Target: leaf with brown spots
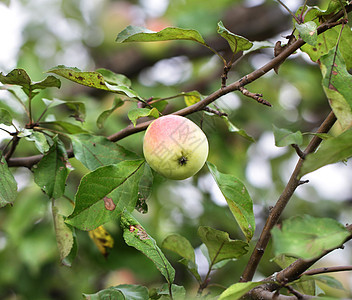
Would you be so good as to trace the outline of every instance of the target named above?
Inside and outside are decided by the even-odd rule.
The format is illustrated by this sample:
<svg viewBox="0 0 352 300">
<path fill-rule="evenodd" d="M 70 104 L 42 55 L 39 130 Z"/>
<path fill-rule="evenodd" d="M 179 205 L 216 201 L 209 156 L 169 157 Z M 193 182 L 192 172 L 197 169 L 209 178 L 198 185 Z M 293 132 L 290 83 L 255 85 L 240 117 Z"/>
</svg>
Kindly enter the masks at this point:
<svg viewBox="0 0 352 300">
<path fill-rule="evenodd" d="M 123 161 L 117 164 L 100 167 L 84 176 L 81 181 L 77 192 L 75 196 L 75 207 L 73 212 L 66 220 L 65 222 L 82 230 L 92 230 L 105 223 L 111 221 L 116 220 L 120 215 L 123 210 L 133 211 L 137 202 L 139 187 L 139 182 L 144 170 L 145 160 L 130 160 L 128 161 Z M 114 203 L 115 207 L 112 210 Z"/>
<path fill-rule="evenodd" d="M 115 205 L 112 199 L 108 197 L 104 197 L 103 199 L 105 208 L 110 211 L 113 211 L 116 207 L 116 203 Z"/>
<path fill-rule="evenodd" d="M 143 100 L 137 93 L 137 92 L 130 88 L 128 79 L 124 76 L 120 74 L 116 74 L 111 71 L 107 71 L 104 69 L 100 69 L 96 71 L 82 71 L 77 68 L 72 68 L 61 65 L 48 70 L 47 73 L 53 73 L 63 77 L 67 79 L 80 84 L 86 86 L 107 91 L 123 95 L 133 99 Z"/>
<path fill-rule="evenodd" d="M 131 214 L 125 210 L 121 216 L 121 227 L 123 230 L 123 237 L 127 245 L 135 248 L 141 252 L 149 258 L 155 265 L 168 282 L 169 283 L 173 283 L 175 275 L 175 271 L 161 250 L 157 245 L 155 240 L 154 240 Z"/>
</svg>

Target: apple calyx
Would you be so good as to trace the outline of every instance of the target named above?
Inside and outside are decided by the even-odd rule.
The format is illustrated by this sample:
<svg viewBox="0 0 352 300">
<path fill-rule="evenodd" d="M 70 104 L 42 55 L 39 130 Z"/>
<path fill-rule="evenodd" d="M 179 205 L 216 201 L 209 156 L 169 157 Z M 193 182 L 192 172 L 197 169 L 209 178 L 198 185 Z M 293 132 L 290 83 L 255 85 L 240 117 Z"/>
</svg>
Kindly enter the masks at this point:
<svg viewBox="0 0 352 300">
<path fill-rule="evenodd" d="M 188 159 L 184 156 L 182 156 L 178 161 L 181 166 L 183 166 L 187 164 Z"/>
</svg>

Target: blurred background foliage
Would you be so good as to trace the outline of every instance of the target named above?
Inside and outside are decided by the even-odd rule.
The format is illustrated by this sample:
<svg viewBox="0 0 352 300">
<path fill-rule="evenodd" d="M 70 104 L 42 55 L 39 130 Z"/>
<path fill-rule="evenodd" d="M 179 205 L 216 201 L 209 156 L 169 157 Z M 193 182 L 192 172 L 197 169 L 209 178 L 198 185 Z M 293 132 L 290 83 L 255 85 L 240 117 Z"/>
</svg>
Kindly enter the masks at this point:
<svg viewBox="0 0 352 300">
<path fill-rule="evenodd" d="M 129 24 L 143 26 L 156 31 L 168 26 L 197 29 L 212 47 L 228 56 L 226 42 L 216 34 L 216 24 L 220 19 L 228 29 L 251 40 L 286 41 L 284 37 L 292 31 L 291 17 L 276 2 L 255 0 L 240 1 L 184 0 L 136 0 L 132 1 L 86 0 L 8 0 L 0 2 L 0 30 L 1 34 L 0 71 L 6 73 L 15 68 L 24 68 L 33 80 L 43 80 L 46 70 L 61 64 L 87 71 L 103 67 L 128 76 L 132 81 L 132 85 L 143 98 L 172 96 L 183 91 L 197 90 L 206 95 L 219 88 L 221 83 L 222 62 L 207 49 L 189 42 L 172 42 L 116 44 L 115 37 Z M 257 225 L 256 237 L 260 232 L 270 207 L 278 198 L 297 159 L 292 148 L 275 148 L 271 126 L 305 132 L 313 132 L 329 112 L 329 106 L 320 84 L 321 76 L 318 65 L 311 62 L 305 54 L 298 52 L 281 66 L 278 75 L 271 72 L 248 86 L 249 91 L 261 93 L 273 104 L 272 108 L 265 107 L 239 94 L 232 93 L 217 100 L 216 104 L 228 114 L 231 121 L 255 139 L 255 144 L 228 130 L 225 123 L 219 118 L 200 113 L 188 116 L 202 126 L 209 139 L 210 149 L 209 161 L 215 164 L 221 172 L 235 175 L 245 183 L 253 199 Z M 19 194 L 14 206 L 0 209 L 0 299 L 81 299 L 81 293 L 94 293 L 100 289 L 122 283 L 135 283 L 150 286 L 159 286 L 161 279 L 153 264 L 140 253 L 124 244 L 118 224 L 110 223 L 105 226 L 115 239 L 115 245 L 108 257 L 104 258 L 85 232 L 77 231 L 79 246 L 78 255 L 71 268 L 60 265 L 53 226 L 50 200 L 34 185 L 32 173 L 24 168 L 12 169 L 19 186 Z M 178 182 L 156 178 L 152 195 L 148 201 L 149 213 L 137 217 L 159 244 L 170 233 L 178 233 L 188 238 L 195 248 L 201 243 L 196 231 L 199 225 L 205 225 L 229 232 L 232 238 L 244 239 L 208 171 L 205 167 L 198 175 L 188 180 Z M 352 188 L 350 183 L 352 179 L 350 166 L 341 165 L 328 166 L 308 176 L 310 184 L 300 187 L 286 210 L 284 217 L 308 213 L 318 217 L 331 217 L 346 223 L 351 215 Z M 86 106 L 84 128 L 97 134 L 106 136 L 116 132 L 129 124 L 126 112 L 137 105 L 130 101 L 115 111 L 101 130 L 96 127 L 96 120 L 100 113 L 112 107 L 114 95 L 77 85 L 62 79 L 62 87 L 58 90 L 46 90 L 35 100 L 33 110 L 36 116 L 40 115 L 44 107 L 43 98 L 83 102 Z M 228 82 L 235 80 L 268 62 L 273 56 L 273 48 L 268 48 L 254 53 L 239 60 L 230 73 Z M 212 276 L 212 282 L 226 286 L 238 279 L 249 256 L 232 262 Z M 18 127 L 24 126 L 24 113 L 10 94 L 0 90 L 0 106 L 9 110 L 16 118 Z M 73 198 L 80 179 L 87 171 L 76 159 L 70 159 L 74 169 L 69 176 L 66 192 L 67 199 Z M 171 252 L 166 252 L 176 269 L 176 283 L 197 289 L 196 284 Z M 65 106 L 59 105 L 49 111 L 48 118 L 79 123 Z M 121 140 L 120 144 L 141 155 L 143 133 L 138 133 Z M 279 269 L 271 260 L 270 246 L 258 271 L 257 278 L 271 274 Z M 351 264 L 351 252 L 345 250 L 343 256 L 329 255 L 324 264 Z M 15 156 L 38 154 L 31 142 L 22 139 Z M 172 112 L 185 106 L 182 98 L 170 100 L 165 112 Z M 63 198 L 56 201 L 62 213 L 68 215 L 73 208 L 69 200 Z M 201 267 L 200 274 L 207 271 L 206 264 L 197 247 L 197 259 Z M 9 141 L 9 137 L 0 130 L 1 148 Z M 350 276 L 343 276 L 343 283 L 348 291 L 351 284 Z M 289 1 L 288 5 L 295 11 L 300 1 Z M 309 4 L 318 4 L 324 9 L 325 0 Z M 340 132 L 336 125 L 331 132 Z M 306 144 L 311 136 L 306 135 Z"/>
</svg>

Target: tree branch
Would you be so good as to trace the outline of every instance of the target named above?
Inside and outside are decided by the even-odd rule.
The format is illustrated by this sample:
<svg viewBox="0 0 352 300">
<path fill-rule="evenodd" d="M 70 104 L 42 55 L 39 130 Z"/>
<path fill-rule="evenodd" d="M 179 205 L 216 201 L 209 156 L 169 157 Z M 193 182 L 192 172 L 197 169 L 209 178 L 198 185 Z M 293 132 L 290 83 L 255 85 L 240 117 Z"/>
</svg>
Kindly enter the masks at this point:
<svg viewBox="0 0 352 300">
<path fill-rule="evenodd" d="M 265 279 L 266 281 L 271 280 L 276 282 L 274 283 L 268 283 L 253 289 L 248 294 L 250 297 L 250 299 L 267 299 L 262 296 L 269 291 L 273 295 L 272 291 L 274 291 L 297 279 L 303 275 L 311 275 L 320 274 L 316 272 L 326 269 L 338 271 L 343 271 L 352 270 L 351 266 L 341 267 L 321 268 L 313 270 L 305 271 L 308 269 L 315 263 L 323 257 L 336 249 L 341 248 L 343 244 L 352 239 L 352 225 L 350 225 L 345 228 L 350 231 L 351 234 L 336 248 L 324 251 L 321 255 L 315 258 L 310 260 L 298 259 L 289 266 L 281 271 Z"/>
<path fill-rule="evenodd" d="M 269 290 L 267 290 L 261 287 L 257 287 L 250 296 L 251 297 L 250 299 L 272 300 L 296 300 L 300 299 L 301 300 L 316 299 L 316 297 L 315 296 L 305 295 L 301 295 L 301 297 L 299 299 L 296 295 L 292 296 L 289 296 L 277 294 L 276 293 Z M 260 293 L 260 297 L 255 296 Z"/>
<path fill-rule="evenodd" d="M 265 225 L 244 271 L 241 278 L 241 282 L 250 281 L 253 277 L 257 267 L 263 255 L 270 238 L 270 232 L 272 228 L 276 225 L 283 211 L 297 187 L 301 184 L 299 177 L 299 173 L 301 169 L 304 159 L 300 158 L 283 192 L 276 203 L 276 205 L 271 209 Z M 335 122 L 336 118 L 333 112 L 331 112 L 321 125 L 317 132 L 318 133 L 324 133 L 328 132 Z M 321 142 L 322 141 L 318 136 L 314 136 L 304 152 L 304 156 L 310 153 L 314 152 Z"/>
</svg>

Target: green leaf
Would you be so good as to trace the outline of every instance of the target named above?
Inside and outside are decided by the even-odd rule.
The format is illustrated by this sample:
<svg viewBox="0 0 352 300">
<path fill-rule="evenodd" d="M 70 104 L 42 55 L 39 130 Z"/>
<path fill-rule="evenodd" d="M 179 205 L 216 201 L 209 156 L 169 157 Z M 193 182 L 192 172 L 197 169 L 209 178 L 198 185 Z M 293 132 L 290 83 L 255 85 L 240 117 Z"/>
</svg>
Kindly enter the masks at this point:
<svg viewBox="0 0 352 300">
<path fill-rule="evenodd" d="M 108 117 L 118 108 L 124 104 L 124 101 L 120 98 L 115 96 L 114 101 L 112 108 L 109 109 L 102 112 L 97 119 L 96 123 L 98 128 L 101 129 L 104 127 L 104 124 Z"/>
<path fill-rule="evenodd" d="M 222 37 L 226 39 L 233 53 L 237 53 L 241 51 L 248 50 L 253 46 L 253 43 L 241 36 L 235 34 L 226 29 L 221 21 L 219 22 L 218 23 L 218 27 L 217 31 Z"/>
<path fill-rule="evenodd" d="M 23 69 L 14 69 L 6 75 L 3 75 L 1 71 L 0 74 L 0 82 L 4 84 L 18 85 L 26 88 L 28 90 L 31 83 L 31 80 L 29 76 L 25 70 Z"/>
<path fill-rule="evenodd" d="M 88 133 L 88 131 L 84 129 L 80 126 L 73 124 L 69 122 L 63 121 L 51 121 L 49 122 L 40 122 L 40 125 L 44 127 L 51 128 L 53 128 L 62 133 L 73 134 Z"/>
<path fill-rule="evenodd" d="M 161 273 L 165 278 L 170 285 L 174 280 L 175 275 L 175 271 L 160 249 L 157 245 L 155 241 L 145 230 L 135 218 L 129 213 L 125 210 L 121 216 L 121 226 L 123 230 L 123 236 L 126 244 L 135 248 L 151 259 Z"/>
<path fill-rule="evenodd" d="M 160 288 L 156 289 L 152 289 L 150 295 L 150 299 L 159 299 L 163 300 L 168 299 L 170 298 L 169 293 L 169 285 L 167 284 L 163 284 Z M 185 300 L 186 292 L 185 288 L 183 286 L 179 286 L 175 284 L 172 284 L 171 287 L 172 294 L 172 298 L 175 300 Z"/>
<path fill-rule="evenodd" d="M 122 74 L 118 74 L 113 72 L 110 70 L 102 68 L 98 69 L 95 71 L 99 73 L 104 76 L 105 82 L 106 82 L 113 85 L 120 85 L 124 86 L 129 87 L 131 86 L 131 82 L 129 78 Z"/>
<path fill-rule="evenodd" d="M 136 126 L 137 119 L 141 118 L 142 117 L 150 117 L 157 118 L 159 117 L 159 113 L 157 109 L 155 108 L 150 109 L 148 108 L 135 108 L 137 109 L 133 109 L 128 112 L 128 118 L 130 119 L 134 126 Z"/>
<path fill-rule="evenodd" d="M 274 257 L 271 261 L 275 262 L 281 269 L 285 269 L 286 268 L 290 265 L 295 261 L 298 259 L 295 257 L 289 256 L 282 254 L 279 255 Z"/>
<path fill-rule="evenodd" d="M 12 124 L 12 117 L 11 115 L 6 109 L 0 108 L 0 124 L 5 124 L 3 125 L 11 126 Z"/>
<path fill-rule="evenodd" d="M 142 213 L 146 213 L 148 212 L 148 208 L 147 201 L 150 196 L 152 192 L 153 182 L 154 177 L 151 169 L 149 165 L 147 163 L 144 168 L 144 172 L 140 180 L 139 185 L 138 198 L 136 206 L 136 210 Z"/>
<path fill-rule="evenodd" d="M 124 95 L 130 98 L 142 99 L 137 93 L 128 86 L 121 84 L 116 85 L 117 79 L 115 78 L 112 80 L 111 72 L 102 71 L 102 69 L 99 69 L 99 72 L 89 71 L 82 71 L 76 68 L 72 68 L 61 65 L 48 70 L 49 73 L 54 73 L 65 78 L 82 85 L 111 92 Z M 109 75 L 106 81 L 102 73 Z"/>
<path fill-rule="evenodd" d="M 317 36 L 317 42 L 314 46 L 306 44 L 301 47 L 301 50 L 307 53 L 314 62 L 315 62 L 323 55 L 327 54 L 331 49 L 335 48 L 338 41 L 339 40 L 339 45 L 338 47 L 347 65 L 347 69 L 352 69 L 352 53 L 350 50 L 352 46 L 352 33 L 351 28 L 345 23 L 343 28 L 341 38 L 339 39 L 342 25 L 336 26 L 322 33 Z M 306 7 L 305 16 L 304 18 L 306 22 L 311 21 L 315 22 L 316 26 L 320 26 L 320 16 L 326 13 L 325 12 L 316 7 Z M 297 13 L 299 16 L 301 13 L 301 9 Z"/>
<path fill-rule="evenodd" d="M 317 9 L 320 11 L 316 14 L 319 16 L 323 16 L 331 14 L 337 12 L 342 9 L 341 5 L 347 5 L 348 3 L 348 1 L 344 0 L 330 0 L 328 6 L 329 7 L 325 10 Z"/>
<path fill-rule="evenodd" d="M 332 219 L 326 218 L 317 218 L 306 215 L 291 218 L 283 222 L 281 230 L 277 227 L 273 228 L 272 233 L 275 251 L 276 255 L 281 254 L 285 254 L 306 259 L 312 259 L 318 257 L 326 251 L 341 246 L 345 240 L 350 234 L 348 230 L 343 225 Z"/>
<path fill-rule="evenodd" d="M 316 283 L 313 277 L 311 276 L 303 276 L 293 282 L 292 283 L 292 287 L 296 290 L 303 294 L 310 295 L 316 295 Z"/>
<path fill-rule="evenodd" d="M 88 300 L 126 300 L 126 299 L 121 291 L 117 289 L 113 288 L 109 288 L 100 291 L 94 294 L 83 294 L 84 298 Z"/>
<path fill-rule="evenodd" d="M 246 188 L 242 182 L 233 175 L 220 173 L 214 165 L 209 162 L 207 162 L 208 167 L 211 173 L 225 198 L 233 215 L 245 236 L 248 242 L 253 236 L 255 229 L 255 222 L 253 210 L 253 203 L 251 198 Z"/>
<path fill-rule="evenodd" d="M 61 86 L 61 81 L 57 78 L 54 76 L 50 75 L 43 80 L 41 81 L 32 83 L 31 88 L 33 90 L 40 89 L 44 89 L 49 87 L 53 87 L 60 88 Z"/>
<path fill-rule="evenodd" d="M 210 227 L 204 226 L 200 226 L 198 230 L 198 234 L 203 242 L 206 246 L 208 250 L 210 260 L 212 265 L 224 260 L 238 258 L 242 256 L 248 252 L 248 245 L 246 242 L 239 240 L 231 240 L 228 233 L 214 229 Z"/>
<path fill-rule="evenodd" d="M 248 140 L 252 142 L 255 142 L 255 140 L 249 135 L 245 132 L 246 131 L 237 127 L 229 120 L 227 116 L 222 116 L 221 118 L 223 119 L 228 127 L 228 130 L 231 132 L 238 134 Z"/>
<path fill-rule="evenodd" d="M 27 129 L 30 133 L 30 135 L 26 136 L 25 137 L 26 140 L 34 142 L 37 149 L 43 154 L 48 151 L 50 147 L 46 138 L 45 135 L 41 132 L 36 131 Z"/>
<path fill-rule="evenodd" d="M 189 40 L 197 42 L 201 44 L 206 45 L 205 41 L 198 31 L 190 29 L 184 29 L 172 27 L 169 27 L 157 32 L 152 31 L 142 27 L 134 26 L 129 25 L 122 31 L 118 35 L 115 41 L 119 43 L 132 42 L 150 42 L 159 41 L 182 40 Z"/>
<path fill-rule="evenodd" d="M 317 25 L 316 23 L 312 21 L 308 21 L 308 22 L 301 24 L 295 23 L 295 26 L 299 33 L 301 38 L 307 43 L 313 46 L 315 46 L 317 43 Z"/>
<path fill-rule="evenodd" d="M 138 285 L 126 284 L 123 284 L 116 286 L 113 288 L 117 289 L 122 292 L 126 299 L 131 300 L 144 300 L 149 298 L 149 293 L 147 288 L 143 286 Z"/>
<path fill-rule="evenodd" d="M 17 85 L 21 86 L 23 90 L 27 95 L 28 96 L 32 93 L 31 97 L 33 98 L 34 95 L 32 91 L 36 90 L 37 89 L 44 89 L 48 87 L 55 87 L 60 88 L 61 84 L 60 80 L 53 76 L 49 76 L 43 80 L 39 82 L 34 82 L 33 84 L 27 72 L 23 69 L 15 69 L 6 75 L 6 76 L 1 73 L 0 74 L 0 82 L 4 84 L 8 84 Z"/>
<path fill-rule="evenodd" d="M 178 254 L 182 257 L 188 260 L 195 262 L 195 255 L 194 250 L 191 244 L 187 239 L 182 236 L 178 234 L 172 234 L 167 236 L 164 240 L 162 244 L 162 247 L 174 252 Z"/>
<path fill-rule="evenodd" d="M 330 138 L 327 140 L 323 141 L 319 149 L 314 153 L 307 155 L 302 167 L 300 174 L 302 176 L 313 171 L 318 169 L 326 165 L 338 162 L 352 157 L 352 129 L 346 131 L 340 135 L 336 137 Z"/>
<path fill-rule="evenodd" d="M 258 50 L 260 49 L 267 48 L 274 48 L 274 44 L 272 42 L 266 41 L 253 41 L 252 44 L 253 44 L 251 48 L 249 50 L 245 50 L 243 53 L 243 55 L 245 55 Z"/>
<path fill-rule="evenodd" d="M 68 161 L 66 151 L 63 145 L 55 138 L 53 144 L 48 151 L 43 157 L 40 161 L 37 166 L 34 170 L 34 180 L 37 185 L 51 198 L 58 198 L 62 196 L 64 192 L 65 188 L 66 179 L 68 175 L 69 171 L 68 167 Z"/>
<path fill-rule="evenodd" d="M 138 159 L 138 156 L 134 153 L 127 150 L 121 146 L 113 142 L 102 136 L 96 136 L 88 134 L 78 134 L 76 135 L 70 135 L 71 139 L 74 153 L 76 158 L 85 165 L 88 169 L 92 171 L 100 167 L 105 166 L 111 164 L 115 164 L 124 160 L 129 160 Z"/>
<path fill-rule="evenodd" d="M 3 157 L 0 161 L 0 207 L 3 207 L 9 204 L 12 205 L 17 195 L 17 183 L 14 178 L 14 177 L 10 171 L 4 158 Z"/>
<path fill-rule="evenodd" d="M 73 213 L 66 219 L 66 223 L 85 231 L 92 230 L 105 223 L 117 219 L 121 212 L 125 209 L 132 211 L 135 207 L 138 196 L 139 181 L 143 173 L 144 165 L 144 160 L 138 160 L 134 161 L 123 161 L 117 164 L 100 167 L 94 171 L 89 173 L 82 178 L 75 197 L 75 207 Z"/>
<path fill-rule="evenodd" d="M 61 262 L 67 266 L 71 266 L 71 262 L 68 258 L 72 252 L 78 252 L 77 251 L 77 247 L 78 246 L 74 247 L 76 240 L 74 233 L 74 228 L 71 227 L 64 222 L 64 216 L 58 213 L 57 207 L 53 206 L 52 209 L 56 238 Z M 75 257 L 76 253 L 74 253 Z"/>
<path fill-rule="evenodd" d="M 138 285 L 126 284 L 122 284 L 117 286 L 112 287 L 102 290 L 95 294 L 83 294 L 87 299 L 92 300 L 117 300 L 121 299 L 126 300 L 145 300 L 149 299 L 149 293 L 147 288 L 143 286 Z"/>
<path fill-rule="evenodd" d="M 179 262 L 186 266 L 188 270 L 192 273 L 199 282 L 201 281 L 201 278 L 198 272 L 197 267 L 195 260 L 195 254 L 194 249 L 191 244 L 187 239 L 182 236 L 178 234 L 171 234 L 165 238 L 162 244 L 162 247 L 174 252 L 181 256 L 182 258 Z"/>
<path fill-rule="evenodd" d="M 178 262 L 183 264 L 194 277 L 200 284 L 201 281 L 201 277 L 198 272 L 198 267 L 196 263 L 192 261 L 188 260 L 184 258 L 183 258 L 178 261 Z"/>
<path fill-rule="evenodd" d="M 291 131 L 287 129 L 282 129 L 278 128 L 274 125 L 273 124 L 273 129 L 275 140 L 275 145 L 278 147 L 285 147 L 294 144 L 301 145 L 303 142 L 303 136 L 301 132 L 300 131 L 294 132 Z"/>
<path fill-rule="evenodd" d="M 316 281 L 328 286 L 335 289 L 343 290 L 345 289 L 341 282 L 339 281 L 335 278 L 331 276 L 325 275 L 316 275 L 312 276 L 306 276 L 309 277 L 313 277 Z M 304 275 L 303 277 L 305 277 Z"/>
<path fill-rule="evenodd" d="M 321 57 L 320 60 L 321 64 L 320 65 L 323 76 L 322 84 L 325 92 L 329 100 L 330 105 L 343 129 L 346 129 L 352 126 L 352 76 L 347 71 L 344 60 L 339 51 L 335 52 L 335 48 L 328 53 L 328 54 Z"/>
<path fill-rule="evenodd" d="M 257 286 L 265 284 L 266 283 L 262 281 L 260 282 L 243 282 L 237 283 L 232 285 L 223 292 L 218 299 L 219 300 L 234 300 L 239 299 L 251 290 Z"/>
<path fill-rule="evenodd" d="M 71 267 L 77 255 L 78 249 L 78 244 L 77 237 L 75 232 L 75 228 L 74 228 L 71 226 L 68 227 L 70 228 L 73 236 L 73 245 L 70 252 L 61 262 L 64 266 Z"/>
<path fill-rule="evenodd" d="M 168 104 L 169 103 L 165 100 L 160 100 L 162 101 L 153 102 L 155 103 L 150 103 L 151 106 L 156 108 L 159 112 L 163 112 L 163 111 L 166 107 Z"/>
</svg>

